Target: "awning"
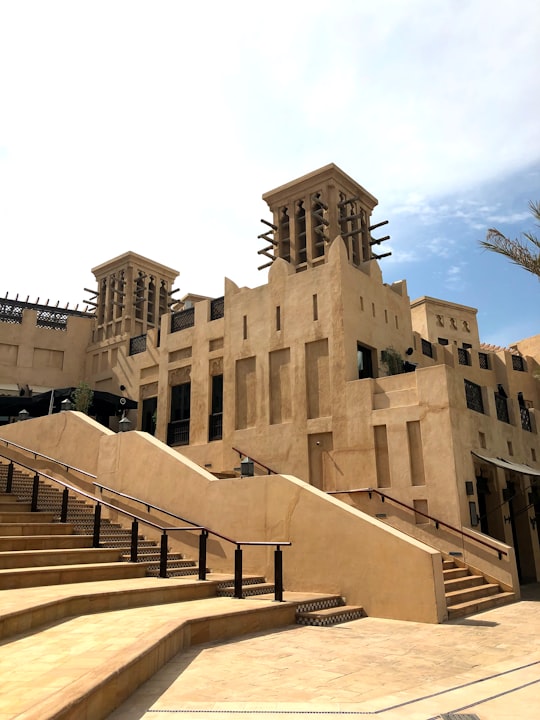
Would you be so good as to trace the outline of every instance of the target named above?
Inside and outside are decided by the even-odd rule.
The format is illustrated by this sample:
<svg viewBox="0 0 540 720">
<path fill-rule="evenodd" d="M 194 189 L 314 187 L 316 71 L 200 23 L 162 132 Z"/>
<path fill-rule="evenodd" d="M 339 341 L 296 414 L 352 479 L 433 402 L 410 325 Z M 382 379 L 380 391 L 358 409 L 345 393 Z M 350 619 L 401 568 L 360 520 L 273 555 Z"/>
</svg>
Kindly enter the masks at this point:
<svg viewBox="0 0 540 720">
<path fill-rule="evenodd" d="M 43 393 L 36 394 L 31 397 L 0 397 L 0 415 L 7 416 L 16 416 L 23 409 L 27 410 L 32 417 L 37 417 L 47 415 L 49 411 L 51 399 L 51 390 Z M 89 414 L 111 416 L 123 410 L 137 409 L 137 402 L 108 392 L 94 390 Z M 75 387 L 54 389 L 54 412 L 59 412 L 61 408 L 61 401 L 66 398 L 70 400 Z"/>
<path fill-rule="evenodd" d="M 523 474 L 540 477 L 540 470 L 531 467 L 527 465 L 512 462 L 499 457 L 491 457 L 478 452 L 479 451 L 470 451 L 473 455 L 481 460 L 489 463 L 501 468 Z"/>
</svg>

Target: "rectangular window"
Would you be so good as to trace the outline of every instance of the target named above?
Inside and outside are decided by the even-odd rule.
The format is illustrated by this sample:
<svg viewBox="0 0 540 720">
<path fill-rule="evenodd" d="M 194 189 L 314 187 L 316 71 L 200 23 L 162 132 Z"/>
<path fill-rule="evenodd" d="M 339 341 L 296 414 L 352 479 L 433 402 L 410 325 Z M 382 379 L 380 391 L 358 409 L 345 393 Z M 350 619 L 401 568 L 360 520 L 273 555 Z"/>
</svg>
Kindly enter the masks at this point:
<svg viewBox="0 0 540 720">
<path fill-rule="evenodd" d="M 281 329 L 281 311 L 280 306 L 276 306 L 276 331 L 280 331 Z"/>
<path fill-rule="evenodd" d="M 244 315 L 243 318 L 243 338 L 244 340 L 247 339 L 248 334 L 247 323 L 247 316 Z"/>
<path fill-rule="evenodd" d="M 480 369 L 489 369 L 489 363 L 488 354 L 483 352 L 479 352 L 478 355 Z"/>
<path fill-rule="evenodd" d="M 464 348 L 457 348 L 458 356 L 458 361 L 460 365 L 464 365 L 469 366 L 471 365 L 471 361 L 470 356 L 468 349 Z"/>
<path fill-rule="evenodd" d="M 464 381 L 467 407 L 480 413 L 484 414 L 484 409 L 482 395 L 482 390 L 480 386 L 466 379 Z"/>
<path fill-rule="evenodd" d="M 374 377 L 373 372 L 372 350 L 358 343 L 357 344 L 357 356 L 358 378 L 361 379 Z"/>
<path fill-rule="evenodd" d="M 316 321 L 318 320 L 318 301 L 317 294 L 313 294 L 313 320 Z"/>
<path fill-rule="evenodd" d="M 518 355 L 512 355 L 512 366 L 515 371 L 525 371 L 525 362 L 522 356 Z"/>
<path fill-rule="evenodd" d="M 223 429 L 222 431 L 223 409 L 223 374 L 217 375 L 211 377 L 211 413 L 209 419 L 209 441 L 218 440 L 222 439 Z"/>
<path fill-rule="evenodd" d="M 168 445 L 189 445 L 190 417 L 191 387 L 191 383 L 189 382 L 171 387 L 171 407 L 170 420 L 168 428 Z"/>
<path fill-rule="evenodd" d="M 422 350 L 423 355 L 433 358 L 433 348 L 431 342 L 422 338 L 421 340 Z"/>
<path fill-rule="evenodd" d="M 506 397 L 497 392 L 494 393 L 497 419 L 502 422 L 510 423 L 508 410 L 507 399 Z"/>
</svg>

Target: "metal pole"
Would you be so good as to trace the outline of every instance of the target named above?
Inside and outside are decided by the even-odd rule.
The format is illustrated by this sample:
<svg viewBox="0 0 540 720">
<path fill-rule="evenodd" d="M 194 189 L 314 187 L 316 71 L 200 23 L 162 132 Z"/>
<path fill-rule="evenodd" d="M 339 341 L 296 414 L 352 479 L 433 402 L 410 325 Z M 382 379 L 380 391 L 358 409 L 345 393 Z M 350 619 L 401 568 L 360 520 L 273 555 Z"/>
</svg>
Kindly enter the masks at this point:
<svg viewBox="0 0 540 720">
<path fill-rule="evenodd" d="M 69 497 L 68 488 L 64 488 L 62 496 L 62 505 L 61 509 L 60 522 L 66 523 L 67 519 L 68 507 L 68 501 Z"/>
<path fill-rule="evenodd" d="M 138 559 L 138 521 L 134 518 L 132 522 L 131 531 L 131 550 L 130 561 L 136 563 Z"/>
<path fill-rule="evenodd" d="M 160 558 L 160 577 L 165 578 L 167 577 L 167 571 L 168 549 L 168 540 L 166 532 L 164 531 L 161 537 Z"/>
<path fill-rule="evenodd" d="M 240 599 L 243 597 L 242 592 L 242 550 L 240 545 L 238 545 L 235 551 L 235 565 L 234 588 L 234 597 Z"/>
<path fill-rule="evenodd" d="M 199 539 L 199 580 L 206 580 L 206 558 L 207 542 L 208 532 L 205 528 L 201 532 Z"/>
<path fill-rule="evenodd" d="M 38 504 L 39 482 L 39 477 L 38 473 L 35 473 L 33 481 L 32 497 L 31 504 L 31 512 L 37 512 L 38 508 Z"/>
<path fill-rule="evenodd" d="M 14 470 L 14 466 L 12 461 L 11 461 L 8 467 L 7 475 L 6 488 L 6 492 L 11 494 L 12 490 L 13 474 Z"/>
<path fill-rule="evenodd" d="M 276 547 L 274 559 L 274 574 L 275 596 L 275 601 L 279 602 L 283 602 L 283 575 L 282 556 L 282 552 L 279 545 Z"/>
<path fill-rule="evenodd" d="M 101 504 L 97 503 L 95 507 L 94 516 L 93 541 L 93 547 L 100 547 L 100 534 L 101 512 Z"/>
</svg>

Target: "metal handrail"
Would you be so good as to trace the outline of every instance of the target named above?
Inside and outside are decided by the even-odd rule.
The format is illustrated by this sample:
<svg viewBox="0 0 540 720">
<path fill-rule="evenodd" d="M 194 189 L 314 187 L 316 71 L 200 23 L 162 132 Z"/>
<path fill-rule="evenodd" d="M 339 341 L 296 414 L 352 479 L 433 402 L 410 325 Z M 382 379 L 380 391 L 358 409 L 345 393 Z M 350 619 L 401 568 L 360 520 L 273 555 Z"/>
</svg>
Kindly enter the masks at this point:
<svg viewBox="0 0 540 720">
<path fill-rule="evenodd" d="M 289 541 L 236 541 L 216 532 L 146 502 L 95 483 L 99 487 L 131 499 L 169 515 L 180 521 L 189 523 L 192 527 L 163 526 L 149 520 L 88 493 L 60 479 L 53 477 L 26 464 L 0 453 L 0 457 L 9 460 L 6 487 L 6 492 L 12 492 L 13 470 L 15 464 L 34 473 L 31 507 L 32 512 L 38 512 L 39 477 L 45 478 L 64 487 L 60 522 L 67 523 L 69 490 L 88 499 L 95 504 L 93 535 L 93 547 L 99 547 L 99 541 L 101 518 L 101 505 L 132 518 L 130 562 L 138 562 L 138 523 L 141 522 L 161 532 L 160 559 L 160 577 L 167 577 L 167 558 L 168 548 L 167 533 L 173 531 L 189 531 L 200 530 L 199 543 L 199 580 L 206 580 L 206 547 L 208 535 L 210 534 L 236 545 L 235 553 L 234 596 L 242 599 L 242 546 L 247 545 L 275 546 L 274 569 L 275 601 L 283 601 L 283 578 L 281 546 L 289 546 L 293 544 Z M 46 458 L 63 465 L 53 458 Z"/>
<path fill-rule="evenodd" d="M 283 601 L 283 578 L 281 546 L 292 546 L 291 541 L 244 541 L 234 540 L 214 530 L 201 526 L 202 531 L 201 538 L 204 538 L 204 554 L 206 558 L 206 538 L 210 534 L 232 544 L 236 545 L 235 552 L 235 568 L 234 595 L 237 599 L 242 597 L 242 546 L 274 546 L 274 571 L 275 601 Z M 175 519 L 192 524 L 192 522 L 172 512 L 141 499 L 94 481 L 93 485 L 99 488 L 101 494 L 105 490 L 125 499 L 144 505 L 149 513 L 151 509 L 167 515 Z"/>
<path fill-rule="evenodd" d="M 360 488 L 356 489 L 331 491 L 327 491 L 328 495 L 363 493 L 368 493 L 370 497 L 374 493 L 382 497 L 383 501 L 388 500 L 430 520 L 434 522 L 436 530 L 441 526 L 445 527 L 457 533 L 491 549 L 498 553 L 499 560 L 502 559 L 502 555 L 508 555 L 507 552 L 489 543 L 466 532 L 463 529 L 457 528 L 441 520 L 421 511 L 374 488 Z"/>
<path fill-rule="evenodd" d="M 272 474 L 279 474 L 279 473 L 263 463 L 257 460 L 252 456 L 245 452 L 235 447 L 232 447 L 232 450 L 238 453 L 241 456 L 248 457 L 256 464 L 261 467 L 265 469 L 269 475 Z"/>
<path fill-rule="evenodd" d="M 94 478 L 98 477 L 96 475 L 75 467 L 51 457 L 25 447 L 14 442 L 0 437 L 0 442 L 5 443 L 7 447 L 12 446 L 29 453 L 34 456 L 34 459 L 41 458 L 51 461 L 67 470 L 73 470 L 88 477 Z"/>
</svg>

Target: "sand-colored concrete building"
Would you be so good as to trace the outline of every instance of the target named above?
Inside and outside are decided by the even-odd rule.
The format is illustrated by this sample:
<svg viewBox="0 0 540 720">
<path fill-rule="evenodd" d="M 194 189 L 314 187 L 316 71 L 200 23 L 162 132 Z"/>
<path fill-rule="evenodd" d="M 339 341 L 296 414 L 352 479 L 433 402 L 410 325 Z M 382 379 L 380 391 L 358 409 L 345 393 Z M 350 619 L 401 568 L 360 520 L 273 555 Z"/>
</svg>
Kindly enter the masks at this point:
<svg viewBox="0 0 540 720">
<path fill-rule="evenodd" d="M 293 476 L 312 486 L 445 553 L 458 554 L 476 540 L 516 550 L 499 581 L 512 588 L 517 574 L 522 582 L 540 580 L 540 443 L 538 433 L 540 398 L 540 335 L 507 348 L 486 347 L 480 340 L 475 309 L 431 297 L 409 300 L 405 281 L 386 285 L 379 266 L 384 230 L 372 226 L 371 214 L 378 200 L 333 164 L 264 194 L 271 216 L 261 237 L 263 266 L 269 265 L 268 282 L 256 288 L 241 287 L 226 278 L 223 297 L 186 296 L 182 301 L 172 300 L 177 271 L 129 251 L 93 269 L 96 279 L 95 312 L 67 314 L 63 329 L 38 326 L 40 308 L 21 303 L 4 304 L 0 316 L 0 380 L 6 388 L 52 389 L 88 382 L 94 389 L 137 400 L 139 409 L 129 414 L 134 427 L 154 436 L 215 477 L 233 476 L 243 457 L 255 460 L 255 473 Z M 490 549 L 475 554 L 475 562 L 489 576 L 496 576 Z M 114 430 L 123 410 L 120 404 L 110 424 Z"/>
</svg>

